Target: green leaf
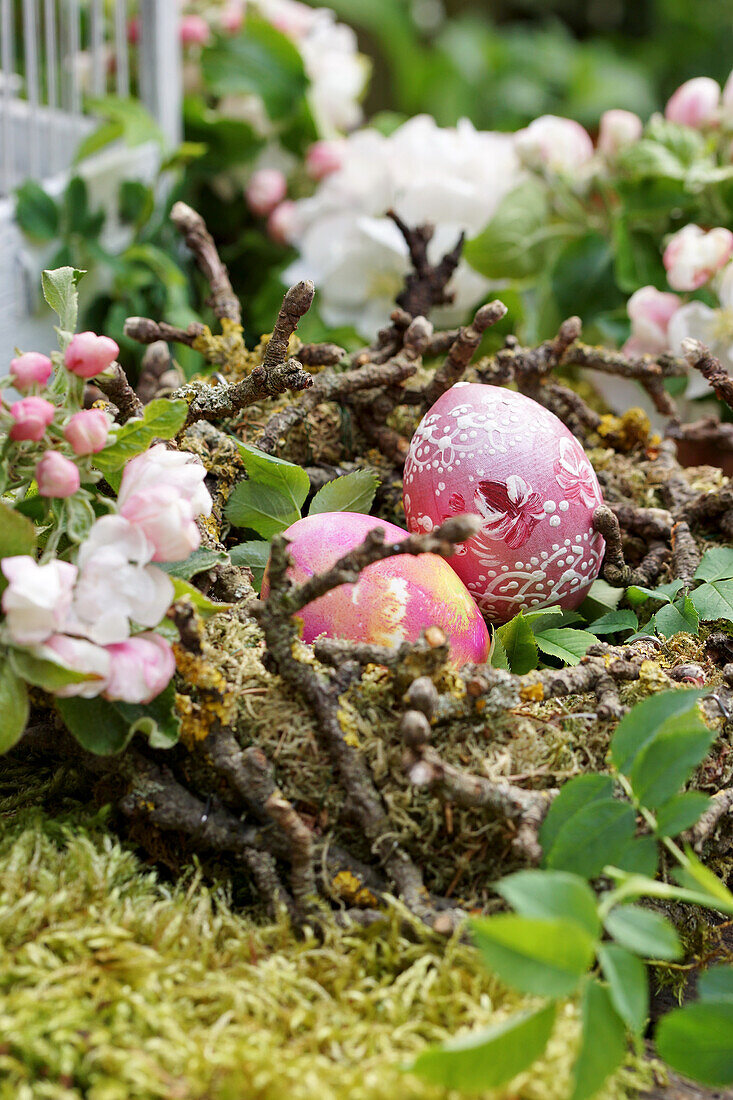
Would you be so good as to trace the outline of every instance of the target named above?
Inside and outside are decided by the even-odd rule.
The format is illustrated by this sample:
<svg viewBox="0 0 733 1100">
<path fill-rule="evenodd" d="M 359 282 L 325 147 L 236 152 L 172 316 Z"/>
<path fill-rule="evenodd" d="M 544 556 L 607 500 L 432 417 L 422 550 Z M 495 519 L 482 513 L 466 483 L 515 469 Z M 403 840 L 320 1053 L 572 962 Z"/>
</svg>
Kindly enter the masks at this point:
<svg viewBox="0 0 733 1100">
<path fill-rule="evenodd" d="M 96 518 L 91 502 L 91 497 L 86 491 L 82 491 L 64 500 L 64 511 L 66 515 L 66 533 L 72 542 L 79 544 L 86 539 Z"/>
<path fill-rule="evenodd" d="M 583 603 L 579 609 L 587 620 L 591 621 L 608 611 L 615 610 L 623 597 L 625 590 L 610 585 L 602 579 L 597 579 L 591 586 Z"/>
<path fill-rule="evenodd" d="M 29 700 L 26 686 L 13 669 L 9 661 L 0 659 L 0 753 L 6 752 L 14 746 L 23 734 L 29 718 Z"/>
<path fill-rule="evenodd" d="M 716 736 L 715 732 L 707 727 L 696 712 L 688 712 L 670 718 L 650 736 L 637 753 L 631 768 L 627 773 L 634 793 L 642 805 L 653 809 L 667 802 L 689 778 L 693 771 L 706 755 Z"/>
<path fill-rule="evenodd" d="M 667 584 L 661 585 L 654 589 L 652 589 L 642 586 L 631 586 L 626 589 L 626 596 L 629 602 L 634 606 L 641 605 L 651 598 L 658 600 L 665 604 L 670 602 L 685 585 L 681 580 L 676 580 Z"/>
<path fill-rule="evenodd" d="M 249 445 L 237 442 L 248 479 L 254 482 L 279 490 L 289 501 L 293 509 L 299 513 L 310 489 L 310 483 L 307 473 L 302 467 L 267 454 Z"/>
<path fill-rule="evenodd" d="M 688 594 L 681 599 L 666 605 L 656 612 L 654 619 L 655 628 L 664 638 L 671 638 L 675 633 L 686 632 L 695 635 L 699 632 L 699 618 L 693 602 Z"/>
<path fill-rule="evenodd" d="M 704 689 L 685 689 L 657 693 L 635 705 L 622 719 L 617 727 L 611 742 L 611 758 L 617 769 L 624 774 L 629 774 L 635 759 L 644 746 L 653 740 L 657 733 L 668 720 L 680 715 L 695 715 L 697 708 L 697 701 L 706 694 Z"/>
<path fill-rule="evenodd" d="M 275 488 L 255 481 L 241 481 L 231 493 L 225 508 L 225 516 L 233 526 L 252 529 L 266 539 L 270 539 L 288 528 L 301 518 L 299 509 L 293 507 L 290 496 Z"/>
<path fill-rule="evenodd" d="M 635 1035 L 642 1035 L 649 1012 L 649 988 L 646 967 L 636 955 L 613 943 L 604 943 L 598 949 L 598 959 L 604 976 L 608 982 L 610 996 L 617 1013 Z"/>
<path fill-rule="evenodd" d="M 10 663 L 17 676 L 29 683 L 51 693 L 64 686 L 85 681 L 93 678 L 86 674 L 70 669 L 57 660 L 37 656 L 24 649 L 9 649 L 8 654 Z"/>
<path fill-rule="evenodd" d="M 186 598 L 190 600 L 201 617 L 206 620 L 214 615 L 231 608 L 232 604 L 212 601 L 187 581 L 179 577 L 172 576 L 175 600 Z"/>
<path fill-rule="evenodd" d="M 629 873 L 652 876 L 656 874 L 659 861 L 659 850 L 656 838 L 649 835 L 633 836 L 626 846 L 615 859 L 615 866 Z"/>
<path fill-rule="evenodd" d="M 121 752 L 127 745 L 133 734 L 130 724 L 113 704 L 101 698 L 84 699 L 73 697 L 71 698 L 56 698 L 55 703 L 63 721 L 71 733 L 85 749 L 98 755 L 113 755 Z"/>
<path fill-rule="evenodd" d="M 637 631 L 639 627 L 638 619 L 635 613 L 629 608 L 609 612 L 589 624 L 587 629 L 595 635 L 601 635 L 629 630 Z"/>
<path fill-rule="evenodd" d="M 52 241 L 59 233 L 59 206 L 43 189 L 36 181 L 28 180 L 16 190 L 16 219 L 22 230 L 36 242 Z"/>
<path fill-rule="evenodd" d="M 539 838 L 546 856 L 556 839 L 561 829 L 581 810 L 588 805 L 611 798 L 614 787 L 612 779 L 605 775 L 592 774 L 574 777 L 564 784 L 559 793 L 552 802 L 541 826 Z"/>
<path fill-rule="evenodd" d="M 699 977 L 697 985 L 697 993 L 700 1001 L 725 1001 L 733 1004 L 733 965 L 723 963 L 712 966 Z"/>
<path fill-rule="evenodd" d="M 155 749 L 166 749 L 172 747 L 179 740 L 181 721 L 175 710 L 175 689 L 172 681 L 164 690 L 150 702 L 145 704 L 130 704 L 116 701 L 113 706 L 129 726 L 130 735 L 139 732 L 146 736 L 151 747 Z"/>
<path fill-rule="evenodd" d="M 0 502 L 0 559 L 18 556 L 33 556 L 36 548 L 36 538 L 34 525 L 30 520 L 13 508 Z M 4 576 L 0 571 L 0 592 L 8 584 Z"/>
<path fill-rule="evenodd" d="M 248 566 L 252 571 L 255 590 L 260 591 L 264 574 L 270 556 L 270 544 L 266 541 L 254 540 L 239 544 L 231 549 L 230 556 L 232 563 L 239 566 Z"/>
<path fill-rule="evenodd" d="M 607 864 L 615 864 L 629 845 L 635 830 L 635 814 L 633 808 L 627 803 L 610 798 L 595 801 L 579 810 L 560 830 L 553 844 L 546 853 L 544 862 L 547 867 L 565 870 L 590 879 L 598 875 Z"/>
<path fill-rule="evenodd" d="M 717 547 L 708 550 L 704 553 L 695 574 L 695 579 L 711 582 L 733 578 L 733 548 L 727 547 Z"/>
<path fill-rule="evenodd" d="M 652 911 L 635 905 L 624 905 L 613 908 L 604 920 L 604 926 L 611 937 L 620 945 L 636 955 L 652 959 L 675 960 L 683 956 L 682 947 L 675 929 L 667 919 Z"/>
<path fill-rule="evenodd" d="M 500 668 L 510 672 L 509 662 L 506 650 L 501 640 L 496 632 L 493 632 L 492 645 L 489 664 L 493 667 Z"/>
<path fill-rule="evenodd" d="M 688 828 L 692 827 L 711 804 L 711 799 L 707 796 L 698 791 L 688 791 L 675 795 L 656 809 L 657 832 L 663 836 L 675 837 Z"/>
<path fill-rule="evenodd" d="M 116 440 L 102 451 L 92 457 L 94 464 L 109 480 L 108 475 L 120 471 L 129 460 L 146 450 L 155 439 L 173 439 L 185 424 L 188 413 L 188 404 L 182 400 L 171 400 L 164 398 L 157 398 L 146 405 L 142 417 L 129 420 L 117 430 Z"/>
<path fill-rule="evenodd" d="M 723 912 L 733 915 L 733 894 L 717 876 L 698 859 L 690 845 L 685 845 L 686 865 L 677 869 L 674 873 L 674 877 L 683 885 L 692 889 L 702 890 L 703 894 L 708 895 L 716 908 Z"/>
<path fill-rule="evenodd" d="M 614 271 L 617 284 L 625 294 L 630 294 L 641 287 L 649 284 L 660 287 L 666 287 L 666 275 L 662 260 L 658 237 L 652 233 L 633 229 L 625 217 L 616 219 L 613 229 Z"/>
<path fill-rule="evenodd" d="M 733 1084 L 733 1003 L 722 1001 L 709 1002 L 701 1001 L 672 1011 L 663 1017 L 657 1026 L 656 1041 L 658 1053 L 677 1072 L 713 1087 L 722 1087 Z"/>
<path fill-rule="evenodd" d="M 592 978 L 585 986 L 581 1004 L 582 1034 L 580 1051 L 574 1067 L 574 1086 L 570 1100 L 588 1100 L 596 1094 L 607 1079 L 622 1063 L 626 1052 L 626 1036 L 624 1024 L 617 1012 L 607 987 Z"/>
<path fill-rule="evenodd" d="M 702 621 L 713 621 L 717 619 L 724 619 L 733 620 L 733 580 L 721 580 L 723 581 L 708 582 L 693 591 L 690 597 Z"/>
<path fill-rule="evenodd" d="M 524 870 L 505 877 L 495 884 L 495 889 L 521 916 L 545 918 L 564 918 L 574 921 L 594 938 L 598 936 L 600 925 L 595 894 L 583 879 L 575 875 L 559 871 L 537 870 Z"/>
<path fill-rule="evenodd" d="M 537 1010 L 517 1014 L 498 1024 L 448 1041 L 440 1046 L 430 1047 L 420 1053 L 407 1069 L 425 1080 L 450 1090 L 483 1091 L 504 1084 L 526 1068 L 542 1054 L 551 1035 L 556 1013 L 555 1005 L 551 1003 Z"/>
<path fill-rule="evenodd" d="M 263 100 L 271 118 L 277 120 L 291 114 L 308 89 L 308 83 L 300 52 L 288 37 L 263 20 L 248 16 L 243 34 L 216 41 L 216 45 L 204 50 L 201 59 L 204 81 L 209 95 L 220 96 L 246 94 L 255 94 Z"/>
<path fill-rule="evenodd" d="M 520 279 L 538 272 L 542 266 L 549 219 L 549 206 L 546 186 L 533 177 L 509 192 L 500 203 L 487 227 L 476 237 L 466 243 L 463 256 L 473 268 L 490 279 Z"/>
<path fill-rule="evenodd" d="M 361 469 L 337 478 L 323 486 L 314 496 L 309 509 L 309 515 L 331 512 L 348 511 L 353 512 L 368 513 L 372 505 L 375 493 L 380 481 L 379 477 L 374 471 L 367 469 Z"/>
<path fill-rule="evenodd" d="M 167 563 L 156 562 L 156 566 L 172 576 L 185 580 L 189 580 L 193 577 L 212 568 L 218 564 L 223 564 L 229 561 L 229 555 L 224 551 L 216 551 L 204 548 L 199 548 L 183 561 Z"/>
<path fill-rule="evenodd" d="M 597 642 L 595 635 L 587 631 L 570 628 L 560 628 L 558 629 L 549 629 L 535 635 L 536 643 L 539 649 L 545 654 L 558 658 L 568 665 L 577 665 L 585 654 L 589 646 Z"/>
<path fill-rule="evenodd" d="M 82 270 L 68 266 L 52 270 L 44 270 L 41 277 L 43 294 L 47 303 L 59 317 L 60 328 L 65 332 L 72 333 L 76 330 L 78 310 L 78 294 L 77 287 L 81 279 L 87 273 Z"/>
<path fill-rule="evenodd" d="M 152 115 L 139 99 L 108 96 L 87 101 L 89 110 L 98 117 L 106 118 L 111 127 L 103 136 L 105 143 L 110 139 L 109 135 L 114 132 L 116 141 L 120 136 L 130 148 L 151 141 L 163 146 L 165 141 L 162 131 Z M 77 162 L 100 147 L 100 135 L 97 131 L 83 141 L 76 153 Z"/>
<path fill-rule="evenodd" d="M 496 631 L 496 637 L 503 645 L 511 671 L 516 674 L 521 675 L 537 667 L 538 653 L 534 632 L 521 611 L 511 620 Z"/>
<path fill-rule="evenodd" d="M 531 918 L 510 914 L 501 914 L 495 917 L 471 919 L 470 924 L 473 939 L 487 967 L 509 985 L 522 992 L 552 997 L 568 996 L 574 991 L 593 961 L 595 950 L 595 939 L 573 920 Z"/>
<path fill-rule="evenodd" d="M 613 254 L 606 236 L 593 232 L 566 244 L 556 259 L 551 275 L 553 295 L 561 316 L 578 314 L 585 320 L 591 319 L 603 311 L 615 308 L 623 300 L 613 277 Z"/>
</svg>

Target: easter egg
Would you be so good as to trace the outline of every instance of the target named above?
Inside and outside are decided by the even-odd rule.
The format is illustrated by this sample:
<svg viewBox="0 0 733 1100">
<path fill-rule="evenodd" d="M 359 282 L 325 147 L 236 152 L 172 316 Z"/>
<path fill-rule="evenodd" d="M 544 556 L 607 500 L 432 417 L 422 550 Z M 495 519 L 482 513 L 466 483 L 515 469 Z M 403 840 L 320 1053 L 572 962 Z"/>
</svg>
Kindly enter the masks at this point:
<svg viewBox="0 0 733 1100">
<path fill-rule="evenodd" d="M 432 626 L 439 626 L 448 638 L 452 660 L 457 665 L 486 660 L 491 647 L 485 622 L 463 583 L 443 558 L 433 554 L 394 556 L 372 564 L 363 570 L 357 583 L 341 585 L 305 606 L 298 614 L 303 623 L 302 639 L 310 643 L 320 635 L 389 646 L 405 641 L 416 641 L 423 630 Z M 386 543 L 396 543 L 407 537 L 407 532 L 388 522 L 355 512 L 334 512 L 311 515 L 298 521 L 282 533 L 290 542 L 288 550 L 292 563 L 287 574 L 295 583 L 302 583 L 314 574 L 326 571 L 341 557 L 361 544 L 369 531 L 377 527 L 384 528 Z M 262 585 L 263 598 L 270 591 L 267 570 Z"/>
<path fill-rule="evenodd" d="M 428 532 L 452 515 L 467 512 L 477 514 L 484 520 L 480 532 L 461 546 L 450 562 L 488 619 L 497 623 L 506 622 L 521 610 L 557 605 L 569 610 L 579 605 L 599 573 L 605 544 L 602 536 L 592 529 L 593 512 L 603 501 L 596 475 L 580 443 L 557 417 L 532 399 L 501 387 L 461 382 L 442 395 L 423 418 L 410 444 L 404 475 L 404 505 L 411 532 Z"/>
</svg>

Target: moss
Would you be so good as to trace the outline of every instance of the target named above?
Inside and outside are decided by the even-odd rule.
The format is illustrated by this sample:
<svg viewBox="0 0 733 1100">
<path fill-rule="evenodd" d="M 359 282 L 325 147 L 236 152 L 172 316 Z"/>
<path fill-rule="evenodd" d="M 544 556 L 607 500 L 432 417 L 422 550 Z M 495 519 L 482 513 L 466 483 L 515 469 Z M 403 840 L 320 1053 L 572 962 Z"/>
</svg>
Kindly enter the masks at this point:
<svg viewBox="0 0 733 1100">
<path fill-rule="evenodd" d="M 298 939 L 284 920 L 261 925 L 235 912 L 225 893 L 205 885 L 197 872 L 171 887 L 107 832 L 104 821 L 69 801 L 67 783 L 51 773 L 36 776 L 35 796 L 57 800 L 53 819 L 39 808 L 10 811 L 0 846 L 0 1099 L 5 1100 L 319 1100 L 447 1099 L 456 1095 L 424 1084 L 399 1069 L 426 1044 L 500 1019 L 523 1003 L 485 973 L 474 950 L 454 940 L 444 943 L 413 924 L 405 935 L 404 913 L 395 904 L 382 924 L 368 930 L 327 928 L 321 939 L 307 933 Z M 564 1006 L 545 1058 L 498 1096 L 538 1100 L 560 1100 L 568 1094 L 568 1075 L 577 1037 L 577 1013 L 571 1004 Z M 632 1058 L 601 1095 L 607 1100 L 623 1100 L 649 1077 Z"/>
</svg>

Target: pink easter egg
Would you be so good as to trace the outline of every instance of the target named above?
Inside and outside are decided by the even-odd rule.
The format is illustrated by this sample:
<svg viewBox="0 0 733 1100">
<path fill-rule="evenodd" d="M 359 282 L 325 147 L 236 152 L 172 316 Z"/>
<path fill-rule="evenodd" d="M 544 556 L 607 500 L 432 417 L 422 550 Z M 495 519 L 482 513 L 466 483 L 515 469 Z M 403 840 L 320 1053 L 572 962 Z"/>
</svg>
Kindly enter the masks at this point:
<svg viewBox="0 0 733 1100">
<path fill-rule="evenodd" d="M 483 517 L 482 531 L 461 546 L 450 562 L 486 616 L 495 623 L 506 622 L 521 610 L 557 605 L 569 610 L 578 606 L 599 574 L 605 543 L 592 526 L 593 512 L 603 501 L 596 475 L 580 443 L 557 417 L 532 399 L 501 387 L 461 382 L 442 395 L 421 421 L 410 445 L 404 476 L 404 504 L 410 531 L 428 532 L 454 514 L 469 512 Z"/>
<path fill-rule="evenodd" d="M 485 623 L 464 584 L 442 557 L 432 554 L 394 556 L 375 563 L 363 570 L 356 584 L 344 584 L 309 604 L 298 613 L 303 622 L 303 640 L 310 643 L 320 635 L 383 645 L 417 640 L 424 628 L 439 626 L 449 639 L 452 658 L 456 665 L 486 660 L 490 650 L 490 639 Z M 368 532 L 378 527 L 384 528 L 387 544 L 397 543 L 407 537 L 407 532 L 388 522 L 356 512 L 332 512 L 308 516 L 296 522 L 283 533 L 290 542 L 288 549 L 292 562 L 287 574 L 295 583 L 302 583 L 314 574 L 327 570 L 341 557 L 362 543 Z M 262 585 L 263 598 L 270 591 L 267 570 Z"/>
</svg>

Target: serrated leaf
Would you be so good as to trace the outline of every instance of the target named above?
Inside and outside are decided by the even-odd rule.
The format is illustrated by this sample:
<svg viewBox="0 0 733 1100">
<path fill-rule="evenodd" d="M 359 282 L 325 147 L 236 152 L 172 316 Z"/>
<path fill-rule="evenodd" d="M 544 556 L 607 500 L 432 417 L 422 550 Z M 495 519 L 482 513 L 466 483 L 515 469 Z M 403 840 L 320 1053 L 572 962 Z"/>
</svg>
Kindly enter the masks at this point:
<svg viewBox="0 0 733 1100">
<path fill-rule="evenodd" d="M 310 505 L 309 515 L 331 512 L 348 511 L 367 514 L 371 508 L 380 479 L 376 473 L 367 469 L 361 469 L 337 478 L 323 486 L 315 495 Z"/>
<path fill-rule="evenodd" d="M 307 92 L 308 84 L 301 55 L 291 39 L 263 20 L 249 16 L 246 22 L 245 33 L 218 39 L 216 43 L 202 53 L 202 66 L 208 94 L 217 96 L 251 94 L 260 97 L 265 104 L 270 118 L 278 120 L 290 115 Z"/>
<path fill-rule="evenodd" d="M 657 830 L 660 835 L 674 837 L 695 824 L 700 817 L 711 804 L 711 798 L 698 791 L 687 791 L 675 795 L 657 808 L 656 813 Z"/>
<path fill-rule="evenodd" d="M 5 753 L 15 745 L 22 735 L 28 722 L 29 712 L 29 703 L 26 685 L 14 671 L 9 661 L 0 659 L 0 753 Z"/>
<path fill-rule="evenodd" d="M 695 573 L 695 579 L 711 582 L 733 578 L 733 548 L 727 547 L 717 547 L 706 550 Z"/>
<path fill-rule="evenodd" d="M 723 963 L 712 966 L 699 976 L 697 987 L 697 996 L 702 1001 L 724 1001 L 733 1003 L 733 965 Z"/>
<path fill-rule="evenodd" d="M 665 605 L 654 615 L 654 624 L 656 631 L 665 638 L 671 638 L 675 633 L 686 632 L 695 635 L 699 632 L 699 617 L 690 595 L 685 595 L 683 599 Z"/>
<path fill-rule="evenodd" d="M 624 948 L 612 943 L 604 943 L 598 949 L 598 959 L 604 976 L 608 982 L 610 996 L 617 1013 L 635 1035 L 642 1035 L 649 1012 L 649 987 L 646 967 L 638 957 Z"/>
<path fill-rule="evenodd" d="M 634 905 L 624 905 L 613 908 L 604 920 L 604 926 L 611 937 L 620 945 L 636 955 L 652 959 L 675 960 L 683 956 L 682 947 L 674 926 L 666 919 L 653 911 Z"/>
<path fill-rule="evenodd" d="M 130 704 L 117 701 L 111 704 L 128 724 L 131 735 L 138 732 L 146 736 L 151 747 L 155 749 L 168 749 L 177 743 L 180 733 L 181 721 L 175 710 L 175 690 L 172 682 L 148 704 Z"/>
<path fill-rule="evenodd" d="M 76 697 L 70 698 L 56 698 L 55 704 L 68 730 L 85 749 L 98 755 L 114 755 L 119 753 L 125 748 L 132 736 L 130 724 L 111 703 L 101 698 L 84 699 Z"/>
<path fill-rule="evenodd" d="M 588 1100 L 596 1094 L 606 1080 L 622 1063 L 626 1050 L 626 1036 L 624 1024 L 616 1010 L 607 987 L 592 978 L 585 986 L 581 1004 L 582 1035 L 580 1051 L 573 1070 L 574 1086 L 570 1100 Z"/>
<path fill-rule="evenodd" d="M 206 620 L 214 615 L 231 608 L 232 604 L 212 601 L 187 581 L 179 577 L 172 576 L 174 591 L 174 600 L 185 598 L 190 600 L 201 617 Z"/>
<path fill-rule="evenodd" d="M 653 739 L 665 722 L 679 715 L 696 713 L 697 701 L 706 694 L 704 689 L 682 689 L 657 693 L 638 703 L 624 716 L 617 727 L 611 742 L 611 758 L 617 769 L 624 774 L 628 774 L 638 753 Z"/>
<path fill-rule="evenodd" d="M 596 939 L 600 930 L 600 919 L 597 912 L 596 896 L 586 882 L 579 876 L 560 871 L 538 870 L 527 870 L 514 873 L 501 879 L 494 888 L 522 917 L 559 918 L 575 921 L 590 935 Z"/>
<path fill-rule="evenodd" d="M 503 644 L 497 633 L 494 631 L 492 637 L 492 646 L 489 661 L 491 667 L 500 668 L 510 672 L 508 657 Z"/>
<path fill-rule="evenodd" d="M 470 920 L 470 926 L 473 940 L 488 968 L 511 986 L 522 992 L 551 997 L 569 996 L 576 988 L 593 961 L 595 950 L 595 939 L 573 920 L 528 918 L 512 914 L 502 914 L 497 916 Z"/>
<path fill-rule="evenodd" d="M 656 1042 L 658 1053 L 674 1069 L 679 1073 L 713 1087 L 723 1087 L 733 1083 L 733 1003 L 725 1001 L 706 1002 L 700 1001 L 674 1010 L 663 1016 L 657 1027 Z"/>
<path fill-rule="evenodd" d="M 182 400 L 171 400 L 164 398 L 157 398 L 148 403 L 144 408 L 143 417 L 130 419 L 118 429 L 115 441 L 102 451 L 93 456 L 93 463 L 109 481 L 109 476 L 122 469 L 129 460 L 148 449 L 155 439 L 173 439 L 184 425 L 188 415 L 188 404 Z"/>
<path fill-rule="evenodd" d="M 538 659 L 538 651 L 534 633 L 521 611 L 512 620 L 499 628 L 496 633 L 497 638 L 502 644 L 505 650 L 510 670 L 517 675 L 521 675 L 537 667 Z"/>
<path fill-rule="evenodd" d="M 548 224 L 548 197 L 546 185 L 532 177 L 514 189 L 502 199 L 487 226 L 478 236 L 468 241 L 464 248 L 464 257 L 473 268 L 489 279 L 516 279 L 528 276 L 539 270 L 542 263 Z"/>
<path fill-rule="evenodd" d="M 663 726 L 654 732 L 636 754 L 633 764 L 627 773 L 634 793 L 642 805 L 654 809 L 670 799 L 689 778 L 694 770 L 707 754 L 716 734 L 704 724 L 697 713 L 683 713 L 668 719 Z"/>
<path fill-rule="evenodd" d="M 202 572 L 209 570 L 219 564 L 225 564 L 230 560 L 228 554 L 224 551 L 216 551 L 204 548 L 198 548 L 185 561 L 166 563 L 156 562 L 156 566 L 170 575 L 184 580 L 188 580 Z"/>
<path fill-rule="evenodd" d="M 609 612 L 591 623 L 586 629 L 595 635 L 602 635 L 630 630 L 637 631 L 639 626 L 637 615 L 630 609 L 622 609 Z"/>
<path fill-rule="evenodd" d="M 659 861 L 659 853 L 658 842 L 654 836 L 644 835 L 632 837 L 625 848 L 617 856 L 614 865 L 628 873 L 649 876 L 655 876 Z"/>
<path fill-rule="evenodd" d="M 635 830 L 635 816 L 633 808 L 627 803 L 609 798 L 586 805 L 564 824 L 545 856 L 544 863 L 549 868 L 565 870 L 590 879 L 598 875 L 607 864 L 615 864 L 630 843 Z"/>
<path fill-rule="evenodd" d="M 534 1011 L 519 1013 L 496 1025 L 448 1041 L 440 1046 L 430 1047 L 419 1054 L 408 1070 L 425 1080 L 448 1089 L 460 1089 L 470 1091 L 482 1091 L 499 1086 L 510 1080 L 527 1067 L 543 1053 L 552 1031 L 557 1009 L 552 1003 Z"/>
<path fill-rule="evenodd" d="M 252 529 L 268 540 L 287 529 L 301 518 L 299 508 L 294 507 L 291 496 L 272 486 L 248 480 L 239 482 L 230 495 L 225 508 L 225 516 L 233 526 Z"/>
<path fill-rule="evenodd" d="M 68 266 L 52 270 L 44 270 L 41 277 L 43 294 L 47 303 L 59 317 L 59 327 L 66 332 L 73 333 L 76 329 L 78 310 L 78 294 L 77 287 L 81 279 L 87 272 Z"/>
<path fill-rule="evenodd" d="M 614 789 L 612 779 L 607 775 L 592 774 L 574 777 L 564 784 L 559 793 L 552 802 L 541 826 L 539 837 L 545 856 L 554 843 L 560 831 L 568 821 L 587 805 L 611 798 Z"/>
<path fill-rule="evenodd" d="M 263 576 L 270 556 L 270 543 L 259 539 L 239 544 L 231 549 L 230 557 L 233 564 L 239 566 L 247 566 L 252 570 L 254 587 L 257 592 L 261 590 Z"/>
<path fill-rule="evenodd" d="M 16 199 L 15 218 L 23 231 L 35 241 L 51 241 L 57 236 L 59 229 L 59 206 L 35 180 L 28 180 L 16 190 Z"/>
<path fill-rule="evenodd" d="M 605 580 L 599 578 L 592 584 L 580 609 L 585 618 L 590 620 L 607 611 L 615 610 L 624 595 L 624 589 L 609 585 Z"/>
<path fill-rule="evenodd" d="M 717 619 L 726 619 L 733 620 L 733 580 L 721 580 L 712 582 L 707 582 L 692 592 L 690 597 L 699 616 L 701 621 L 713 621 Z"/>
<path fill-rule="evenodd" d="M 310 489 L 310 483 L 307 473 L 302 467 L 267 454 L 250 445 L 237 442 L 248 479 L 252 482 L 278 490 L 289 502 L 293 511 L 299 514 Z"/>
<path fill-rule="evenodd" d="M 570 628 L 547 629 L 535 635 L 536 644 L 542 653 L 558 658 L 568 665 L 574 666 L 578 664 L 590 645 L 595 644 L 597 640 L 595 636 L 587 631 Z"/>
</svg>

